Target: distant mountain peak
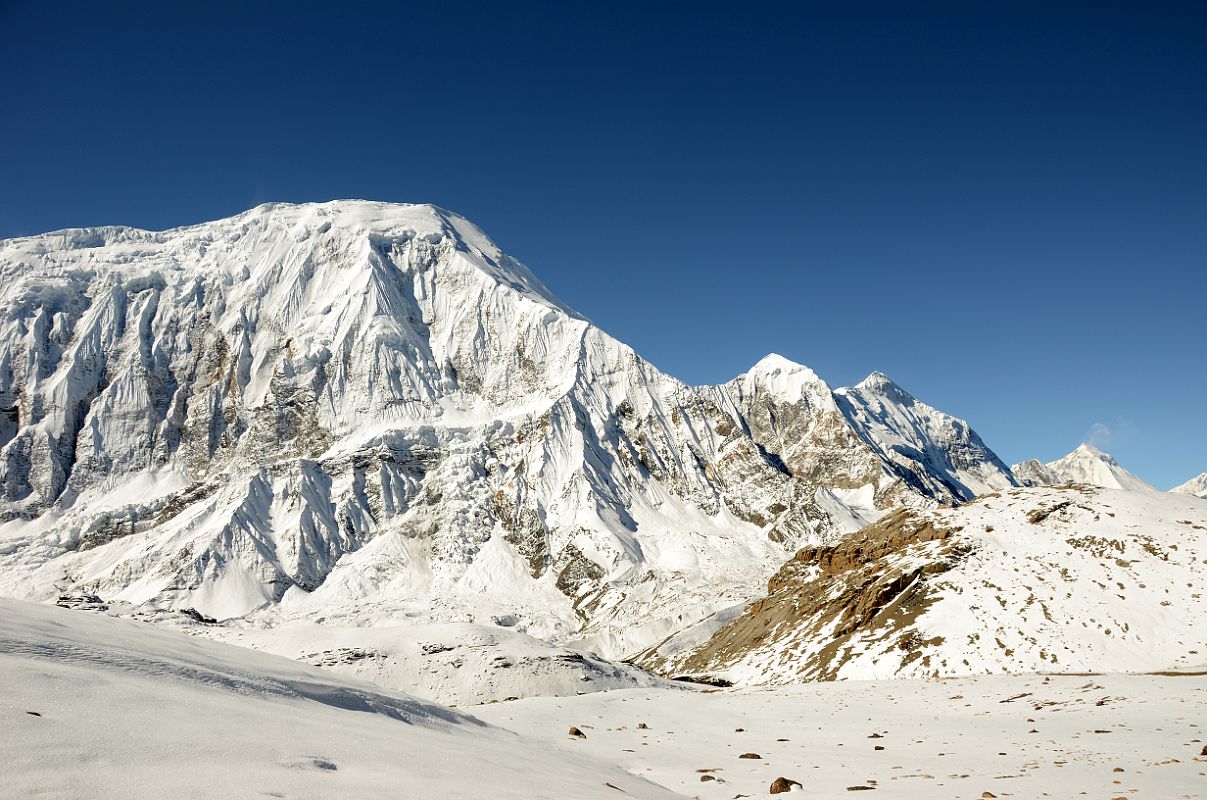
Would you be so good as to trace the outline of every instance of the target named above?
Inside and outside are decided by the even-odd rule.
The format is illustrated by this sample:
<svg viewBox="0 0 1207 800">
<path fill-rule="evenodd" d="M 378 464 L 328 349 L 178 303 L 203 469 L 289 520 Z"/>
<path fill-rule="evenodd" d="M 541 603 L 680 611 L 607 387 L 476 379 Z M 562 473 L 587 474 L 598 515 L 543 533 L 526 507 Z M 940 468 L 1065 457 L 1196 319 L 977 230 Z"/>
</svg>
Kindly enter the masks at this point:
<svg viewBox="0 0 1207 800">
<path fill-rule="evenodd" d="M 900 388 L 889 376 L 882 372 L 877 370 L 872 372 L 859 383 L 856 388 L 867 390 L 880 390 L 887 387 L 895 387 Z"/>
<path fill-rule="evenodd" d="M 906 404 L 916 402 L 916 398 L 910 393 L 884 373 L 880 371 L 874 371 L 853 388 L 858 391 L 867 394 L 873 394 L 891 399 L 895 402 Z"/>
<path fill-rule="evenodd" d="M 1080 454 L 1098 458 L 1113 463 L 1117 463 L 1112 455 L 1102 450 L 1092 443 L 1083 442 L 1066 458 L 1076 454 Z"/>
<path fill-rule="evenodd" d="M 809 368 L 777 353 L 771 352 L 761 359 L 748 371 L 757 373 L 780 372 L 784 371 L 791 372 L 798 372 L 802 371 L 813 374 Z"/>
<path fill-rule="evenodd" d="M 1169 491 L 1173 493 L 1184 494 L 1207 499 L 1207 472 L 1204 472 Z"/>
<path fill-rule="evenodd" d="M 1087 442 L 1081 444 L 1066 456 L 1046 464 L 1033 460 L 1021 462 L 1013 466 L 1012 470 L 1020 483 L 1030 486 L 1049 485 L 1058 485 L 1066 483 L 1081 483 L 1103 487 L 1145 492 L 1159 492 L 1157 489 L 1122 467 L 1112 455 Z"/>
</svg>

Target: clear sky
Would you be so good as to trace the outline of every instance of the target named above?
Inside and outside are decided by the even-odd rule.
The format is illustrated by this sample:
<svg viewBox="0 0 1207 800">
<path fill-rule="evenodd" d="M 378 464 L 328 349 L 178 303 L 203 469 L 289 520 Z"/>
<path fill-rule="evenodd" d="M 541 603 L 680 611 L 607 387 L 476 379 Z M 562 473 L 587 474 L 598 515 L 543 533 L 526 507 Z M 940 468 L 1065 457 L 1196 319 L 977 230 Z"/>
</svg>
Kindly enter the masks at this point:
<svg viewBox="0 0 1207 800">
<path fill-rule="evenodd" d="M 879 368 L 923 400 L 967 419 L 1005 460 L 1054 459 L 1088 438 L 1163 489 L 1207 469 L 1207 3 L 1180 3 L 615 3 L 61 3 L 0 1 L 0 237 L 101 223 L 163 228 L 230 215 L 262 202 L 361 198 L 438 204 L 471 218 L 571 304 L 665 370 L 692 383 L 727 381 L 771 350 L 809 365 L 835 386 L 852 383 Z"/>
</svg>

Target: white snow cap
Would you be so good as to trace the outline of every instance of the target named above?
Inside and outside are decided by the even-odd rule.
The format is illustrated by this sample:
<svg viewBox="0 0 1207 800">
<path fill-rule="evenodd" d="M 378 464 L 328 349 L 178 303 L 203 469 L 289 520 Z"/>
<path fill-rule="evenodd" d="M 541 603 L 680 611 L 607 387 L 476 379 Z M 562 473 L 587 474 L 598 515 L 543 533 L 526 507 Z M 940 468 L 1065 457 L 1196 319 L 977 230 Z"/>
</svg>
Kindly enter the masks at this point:
<svg viewBox="0 0 1207 800">
<path fill-rule="evenodd" d="M 806 387 L 821 387 L 828 394 L 829 388 L 825 381 L 809 368 L 775 353 L 769 353 L 739 378 L 748 389 L 756 385 L 780 399 L 787 402 L 795 402 L 805 394 Z"/>
<path fill-rule="evenodd" d="M 1091 443 L 1086 442 L 1079 445 L 1073 452 L 1095 457 L 1102 459 L 1111 463 L 1117 463 L 1112 456 Z"/>
<path fill-rule="evenodd" d="M 899 403 L 906 403 L 916 400 L 913 396 L 883 372 L 874 371 L 854 387 L 858 391 L 887 398 Z"/>
<path fill-rule="evenodd" d="M 1068 455 L 1046 465 L 1058 480 L 1065 482 L 1084 483 L 1109 488 L 1114 488 L 1145 492 L 1157 492 L 1157 489 L 1122 467 L 1112 455 L 1104 452 L 1091 443 L 1083 443 Z"/>
</svg>

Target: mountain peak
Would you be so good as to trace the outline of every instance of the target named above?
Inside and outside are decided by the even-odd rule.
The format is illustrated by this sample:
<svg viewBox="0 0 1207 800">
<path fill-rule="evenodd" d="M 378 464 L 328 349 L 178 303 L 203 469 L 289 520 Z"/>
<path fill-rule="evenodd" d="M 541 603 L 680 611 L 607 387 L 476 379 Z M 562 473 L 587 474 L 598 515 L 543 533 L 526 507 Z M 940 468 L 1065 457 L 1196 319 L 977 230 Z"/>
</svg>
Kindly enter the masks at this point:
<svg viewBox="0 0 1207 800">
<path fill-rule="evenodd" d="M 1100 449 L 1092 443 L 1086 442 L 1081 444 L 1071 453 L 1064 458 L 1071 458 L 1075 456 L 1084 457 L 1088 457 L 1104 461 L 1111 464 L 1118 464 L 1113 456 Z"/>
<path fill-rule="evenodd" d="M 757 386 L 769 392 L 785 402 L 797 402 L 805 393 L 807 387 L 818 387 L 828 396 L 830 391 L 828 385 L 811 369 L 776 353 L 770 353 L 737 379 L 750 388 Z"/>
<path fill-rule="evenodd" d="M 1180 485 L 1170 490 L 1170 492 L 1174 493 L 1190 495 L 1201 498 L 1207 499 L 1207 472 L 1204 472 Z"/>
<path fill-rule="evenodd" d="M 812 374 L 812 370 L 777 353 L 772 352 L 760 359 L 748 372 L 753 373 L 796 372 L 804 371 Z"/>
<path fill-rule="evenodd" d="M 905 403 L 914 402 L 915 398 L 906 390 L 881 371 L 874 371 L 853 388 L 857 391 L 869 394 L 873 394 L 888 398 L 898 403 Z"/>
<path fill-rule="evenodd" d="M 862 390 L 881 391 L 890 388 L 900 389 L 901 387 L 892 380 L 889 376 L 878 370 L 871 373 L 855 387 Z"/>
<path fill-rule="evenodd" d="M 1067 455 L 1055 463 L 1099 462 L 1113 468 L 1123 469 L 1113 455 L 1102 450 L 1092 443 L 1084 442 Z"/>
<path fill-rule="evenodd" d="M 1082 443 L 1069 454 L 1038 469 L 1030 461 L 1016 466 L 1028 473 L 1021 479 L 1029 485 L 1044 484 L 1078 483 L 1143 492 L 1155 492 L 1160 491 L 1121 466 L 1114 457 L 1090 443 Z"/>
</svg>

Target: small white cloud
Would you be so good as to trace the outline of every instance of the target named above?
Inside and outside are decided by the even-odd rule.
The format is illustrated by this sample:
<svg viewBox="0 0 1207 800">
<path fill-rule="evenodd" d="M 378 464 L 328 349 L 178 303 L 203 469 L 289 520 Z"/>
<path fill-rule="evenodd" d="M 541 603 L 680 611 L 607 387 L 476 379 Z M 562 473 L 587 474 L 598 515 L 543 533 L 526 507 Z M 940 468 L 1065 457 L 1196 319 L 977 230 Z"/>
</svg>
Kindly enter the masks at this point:
<svg viewBox="0 0 1207 800">
<path fill-rule="evenodd" d="M 1114 437 L 1114 432 L 1110 426 L 1101 422 L 1094 422 L 1086 436 L 1086 442 L 1100 448 L 1106 447 L 1110 445 Z"/>
</svg>

